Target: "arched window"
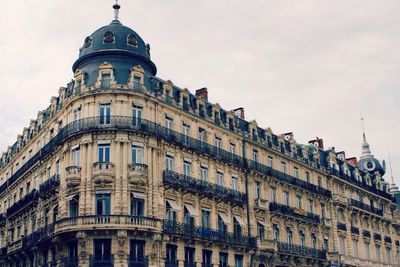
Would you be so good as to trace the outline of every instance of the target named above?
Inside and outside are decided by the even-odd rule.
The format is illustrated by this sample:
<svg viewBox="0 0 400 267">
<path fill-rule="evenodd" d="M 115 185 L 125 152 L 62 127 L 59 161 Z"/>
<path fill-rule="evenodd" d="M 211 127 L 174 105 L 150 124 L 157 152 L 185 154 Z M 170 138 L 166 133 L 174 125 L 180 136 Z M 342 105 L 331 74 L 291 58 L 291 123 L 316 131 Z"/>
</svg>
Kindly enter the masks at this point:
<svg viewBox="0 0 400 267">
<path fill-rule="evenodd" d="M 104 35 L 104 43 L 113 43 L 115 42 L 115 38 L 114 34 L 110 31 L 107 31 Z"/>
</svg>

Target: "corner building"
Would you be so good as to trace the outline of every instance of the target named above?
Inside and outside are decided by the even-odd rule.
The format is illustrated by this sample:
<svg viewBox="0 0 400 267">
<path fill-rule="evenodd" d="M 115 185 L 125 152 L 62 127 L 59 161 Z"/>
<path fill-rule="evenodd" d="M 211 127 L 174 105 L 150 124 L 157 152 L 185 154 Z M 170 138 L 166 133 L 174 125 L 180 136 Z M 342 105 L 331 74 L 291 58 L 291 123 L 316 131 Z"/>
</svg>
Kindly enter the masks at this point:
<svg viewBox="0 0 400 267">
<path fill-rule="evenodd" d="M 244 110 L 226 111 L 220 105 L 209 102 L 207 88 L 199 89 L 194 94 L 156 76 L 157 68 L 150 58 L 150 48 L 135 31 L 125 26 L 117 19 L 99 29 L 85 39 L 78 58 L 73 66 L 74 80 L 60 89 L 58 97 L 52 97 L 50 106 L 38 115 L 1 157 L 0 218 L 0 267 L 57 266 L 108 267 L 115 266 L 138 267 L 211 267 L 355 266 L 395 266 L 399 259 L 399 242 L 396 212 L 397 207 L 382 177 L 385 169 L 371 156 L 368 143 L 363 144 L 364 161 L 374 163 L 358 166 L 354 159 L 345 159 L 343 153 L 323 149 L 322 140 L 316 140 L 306 145 L 297 144 L 291 134 L 276 135 L 269 129 L 261 129 L 255 121 L 245 121 Z"/>
</svg>

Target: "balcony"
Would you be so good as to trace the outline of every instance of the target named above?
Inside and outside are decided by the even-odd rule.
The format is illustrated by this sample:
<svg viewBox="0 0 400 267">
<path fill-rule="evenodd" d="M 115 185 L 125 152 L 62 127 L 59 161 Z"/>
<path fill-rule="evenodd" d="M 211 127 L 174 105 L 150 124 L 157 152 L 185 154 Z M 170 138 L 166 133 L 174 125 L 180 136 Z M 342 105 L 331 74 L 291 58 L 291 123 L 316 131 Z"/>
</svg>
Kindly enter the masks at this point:
<svg viewBox="0 0 400 267">
<path fill-rule="evenodd" d="M 357 235 L 359 235 L 360 234 L 359 229 L 358 227 L 351 226 L 351 233 Z"/>
<path fill-rule="evenodd" d="M 244 247 L 249 247 L 251 246 L 249 238 L 245 236 L 238 234 L 231 233 L 214 229 L 201 227 L 199 226 L 194 226 L 182 223 L 171 221 L 166 220 L 163 224 L 163 232 L 168 234 L 181 236 L 190 239 L 199 239 L 209 241 L 215 243 L 220 243 Z"/>
<path fill-rule="evenodd" d="M 93 165 L 93 179 L 95 183 L 100 184 L 107 184 L 112 183 L 115 179 L 115 171 L 114 164 L 110 162 L 95 162 Z"/>
<path fill-rule="evenodd" d="M 266 251 L 277 251 L 277 242 L 273 240 L 263 239 L 257 239 L 257 247 L 259 250 Z"/>
<path fill-rule="evenodd" d="M 337 229 L 339 230 L 346 231 L 347 229 L 346 224 L 339 222 L 337 224 Z"/>
<path fill-rule="evenodd" d="M 272 168 L 251 160 L 247 160 L 249 168 L 252 170 L 264 175 L 269 176 L 275 177 L 279 180 L 283 181 L 292 185 L 317 194 L 328 198 L 331 198 L 331 191 L 327 189 L 321 187 L 295 177 L 279 171 Z"/>
<path fill-rule="evenodd" d="M 378 233 L 374 233 L 374 239 L 380 241 L 382 240 L 381 236 L 382 235 Z"/>
<path fill-rule="evenodd" d="M 133 164 L 129 164 L 129 174 L 128 172 L 129 182 L 132 184 L 141 185 L 145 185 L 147 184 L 148 172 L 148 167 L 146 164 L 138 163 L 131 163 Z"/>
<path fill-rule="evenodd" d="M 159 220 L 155 218 L 136 216 L 122 215 L 88 215 L 84 216 L 65 218 L 61 219 L 56 223 L 55 228 L 56 233 L 74 231 L 82 229 L 83 230 L 88 229 L 95 230 L 93 229 L 119 228 L 140 230 L 147 231 L 156 231 L 161 229 L 161 225 Z"/>
<path fill-rule="evenodd" d="M 64 267 L 74 267 L 79 266 L 79 259 L 76 257 L 71 258 L 69 257 L 64 257 L 61 259 L 62 265 Z"/>
<path fill-rule="evenodd" d="M 132 258 L 128 257 L 128 267 L 148 267 L 148 257 L 146 256 L 147 257 L 137 258 Z"/>
<path fill-rule="evenodd" d="M 68 166 L 70 167 L 66 167 L 66 176 L 65 178 L 67 186 L 72 187 L 74 187 L 80 185 L 81 179 L 81 167 L 77 166 Z"/>
<path fill-rule="evenodd" d="M 383 211 L 374 207 L 363 203 L 359 201 L 353 199 L 349 199 L 348 202 L 349 205 L 368 212 L 373 213 L 380 216 L 383 216 Z"/>
<path fill-rule="evenodd" d="M 334 202 L 337 202 L 341 204 L 347 205 L 348 201 L 347 202 L 347 197 L 341 194 L 335 193 L 333 195 L 332 193 L 332 198 Z"/>
<path fill-rule="evenodd" d="M 32 206 L 32 204 L 36 203 L 39 197 L 39 195 L 36 189 L 33 189 L 33 191 L 20 200 L 15 203 L 10 207 L 7 210 L 7 217 L 11 216 L 16 213 L 25 209 L 30 209 Z"/>
<path fill-rule="evenodd" d="M 20 239 L 16 241 L 8 244 L 7 247 L 7 253 L 9 254 L 14 252 L 22 248 L 23 246 L 22 240 Z"/>
<path fill-rule="evenodd" d="M 23 237 L 22 242 L 24 248 L 26 247 L 30 247 L 34 246 L 40 242 L 41 242 L 50 238 L 54 233 L 54 224 L 50 224 L 52 225 L 48 225 L 42 228 L 37 230 L 31 234 L 27 236 Z"/>
<path fill-rule="evenodd" d="M 386 237 L 385 235 L 384 240 L 386 243 L 390 243 L 391 245 L 392 241 L 391 237 L 387 236 Z"/>
<path fill-rule="evenodd" d="M 371 238 L 371 234 L 370 231 L 366 230 L 363 230 L 362 233 L 363 233 L 363 237 L 367 238 Z"/>
<path fill-rule="evenodd" d="M 60 185 L 60 176 L 57 174 L 55 174 L 42 184 L 40 185 L 39 190 L 39 195 L 42 197 L 46 195 L 50 194 L 54 192 L 54 190 L 58 189 Z"/>
<path fill-rule="evenodd" d="M 308 247 L 305 246 L 295 245 L 287 243 L 277 242 L 277 246 L 278 252 L 288 254 L 292 254 L 298 256 L 311 258 L 321 260 L 326 260 L 326 251 Z"/>
<path fill-rule="evenodd" d="M 198 193 L 196 194 L 204 195 L 213 199 L 222 199 L 225 201 L 235 203 L 239 205 L 244 205 L 247 201 L 246 194 L 238 191 L 215 184 L 204 181 L 191 177 L 171 171 L 166 170 L 163 174 L 163 179 L 164 183 L 175 188 L 183 188 L 189 192 Z"/>
<path fill-rule="evenodd" d="M 263 210 L 265 211 L 269 209 L 268 200 L 258 198 L 258 199 L 255 200 L 255 208 L 260 209 L 258 210 Z"/>
<path fill-rule="evenodd" d="M 112 255 L 110 256 L 108 256 L 107 259 L 103 258 L 103 259 L 98 258 L 95 256 L 90 256 L 90 267 L 113 267 L 114 265 L 114 260 Z"/>
<path fill-rule="evenodd" d="M 312 213 L 307 212 L 304 210 L 296 208 L 289 207 L 289 206 L 273 202 L 274 203 L 270 203 L 269 208 L 270 212 L 279 214 L 282 216 L 290 217 L 304 221 L 314 224 L 319 224 L 320 222 L 320 218 L 319 216 Z"/>
</svg>

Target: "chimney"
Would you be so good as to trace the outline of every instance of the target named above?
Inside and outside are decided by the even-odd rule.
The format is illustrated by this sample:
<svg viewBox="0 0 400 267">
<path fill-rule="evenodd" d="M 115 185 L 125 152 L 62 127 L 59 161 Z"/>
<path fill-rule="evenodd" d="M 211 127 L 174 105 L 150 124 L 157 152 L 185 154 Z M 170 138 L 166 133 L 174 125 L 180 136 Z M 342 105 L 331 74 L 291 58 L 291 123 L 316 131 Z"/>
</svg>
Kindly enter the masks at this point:
<svg viewBox="0 0 400 267">
<path fill-rule="evenodd" d="M 294 136 L 293 132 L 291 132 L 283 134 L 285 138 L 285 140 L 289 141 L 289 142 L 293 140 L 294 140 Z"/>
<path fill-rule="evenodd" d="M 195 93 L 196 97 L 202 98 L 206 101 L 208 101 L 208 90 L 205 86 L 204 88 L 199 89 L 195 91 Z"/>
<path fill-rule="evenodd" d="M 316 138 L 315 140 L 312 140 L 308 142 L 309 144 L 315 146 L 313 147 L 324 149 L 323 139 L 321 139 L 317 137 Z"/>
<path fill-rule="evenodd" d="M 242 107 L 238 108 L 237 108 L 233 110 L 235 115 L 236 116 L 242 119 L 246 119 L 245 118 L 244 108 Z"/>
<path fill-rule="evenodd" d="M 348 158 L 347 157 L 346 162 L 354 166 L 358 165 L 357 164 L 357 158 L 355 157 L 350 157 L 352 158 Z"/>
</svg>

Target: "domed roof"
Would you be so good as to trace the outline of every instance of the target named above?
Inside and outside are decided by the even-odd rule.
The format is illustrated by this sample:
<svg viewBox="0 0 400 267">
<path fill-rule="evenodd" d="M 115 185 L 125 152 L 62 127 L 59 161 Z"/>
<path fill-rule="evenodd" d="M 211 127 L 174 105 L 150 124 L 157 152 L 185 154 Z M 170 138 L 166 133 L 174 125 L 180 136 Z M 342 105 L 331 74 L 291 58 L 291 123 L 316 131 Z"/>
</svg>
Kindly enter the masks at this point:
<svg viewBox="0 0 400 267">
<path fill-rule="evenodd" d="M 89 36 L 85 38 L 83 46 L 80 49 L 79 57 L 73 65 L 73 70 L 74 72 L 85 62 L 93 58 L 101 56 L 103 57 L 109 57 L 122 56 L 131 58 L 136 60 L 143 65 L 147 66 L 153 76 L 156 74 L 156 67 L 150 58 L 150 46 L 144 42 L 142 38 L 132 29 L 123 25 L 118 19 L 114 19 L 110 24 L 102 27 Z"/>
</svg>

